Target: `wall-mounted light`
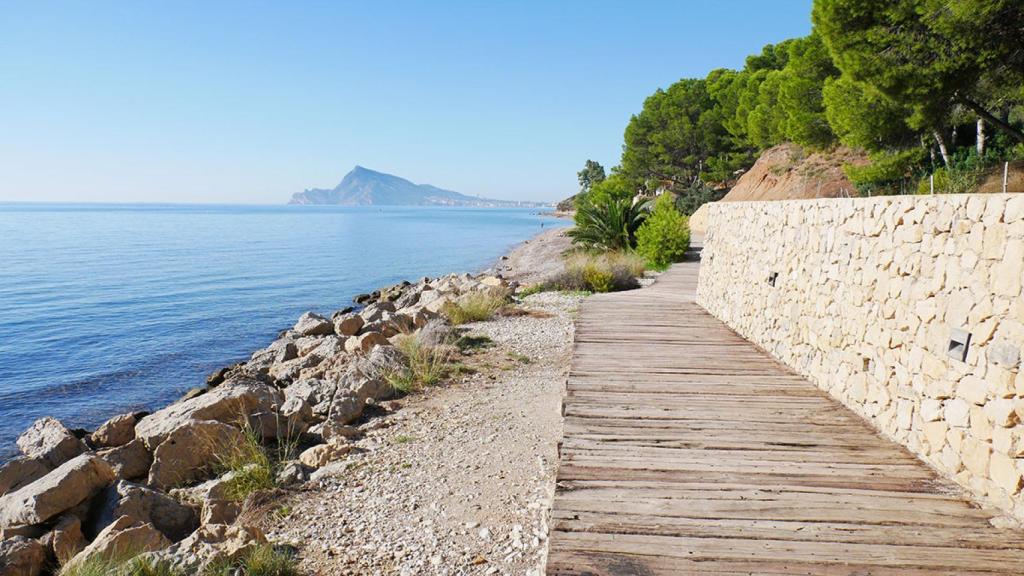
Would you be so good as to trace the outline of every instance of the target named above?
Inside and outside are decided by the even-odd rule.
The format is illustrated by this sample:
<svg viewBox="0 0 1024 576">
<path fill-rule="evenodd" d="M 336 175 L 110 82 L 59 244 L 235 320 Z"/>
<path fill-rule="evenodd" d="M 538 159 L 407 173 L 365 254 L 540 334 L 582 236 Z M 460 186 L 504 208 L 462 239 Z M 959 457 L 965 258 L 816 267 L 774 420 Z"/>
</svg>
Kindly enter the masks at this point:
<svg viewBox="0 0 1024 576">
<path fill-rule="evenodd" d="M 971 339 L 971 334 L 964 330 L 952 328 L 948 346 L 948 356 L 962 362 L 966 361 Z"/>
<path fill-rule="evenodd" d="M 778 272 L 770 272 L 768 276 L 767 282 L 770 286 L 774 287 L 776 285 L 776 281 L 778 276 Z"/>
</svg>

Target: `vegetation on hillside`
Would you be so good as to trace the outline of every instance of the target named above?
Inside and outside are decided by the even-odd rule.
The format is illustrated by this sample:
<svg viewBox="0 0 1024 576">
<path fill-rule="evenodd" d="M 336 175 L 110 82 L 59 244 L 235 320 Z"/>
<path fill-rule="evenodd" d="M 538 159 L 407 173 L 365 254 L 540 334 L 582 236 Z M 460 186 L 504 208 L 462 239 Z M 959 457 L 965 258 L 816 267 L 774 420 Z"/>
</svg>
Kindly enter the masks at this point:
<svg viewBox="0 0 1024 576">
<path fill-rule="evenodd" d="M 1018 0 L 894 0 L 883 4 L 872 0 L 815 0 L 812 15 L 814 26 L 811 35 L 765 46 L 760 53 L 749 56 L 741 70 L 717 69 L 702 79 L 685 78 L 649 96 L 626 126 L 621 161 L 607 180 L 635 194 L 666 190 L 676 195 L 679 211 L 689 215 L 703 202 L 718 199 L 722 185 L 750 166 L 761 151 L 788 140 L 813 150 L 827 150 L 840 144 L 868 151 L 871 164 L 844 169 L 862 194 L 916 193 L 934 172 L 937 192 L 970 191 L 987 168 L 1003 160 L 1024 157 L 1024 38 L 1024 5 Z M 587 198 L 603 190 L 600 184 L 588 186 L 577 198 L 577 206 L 604 203 Z"/>
</svg>

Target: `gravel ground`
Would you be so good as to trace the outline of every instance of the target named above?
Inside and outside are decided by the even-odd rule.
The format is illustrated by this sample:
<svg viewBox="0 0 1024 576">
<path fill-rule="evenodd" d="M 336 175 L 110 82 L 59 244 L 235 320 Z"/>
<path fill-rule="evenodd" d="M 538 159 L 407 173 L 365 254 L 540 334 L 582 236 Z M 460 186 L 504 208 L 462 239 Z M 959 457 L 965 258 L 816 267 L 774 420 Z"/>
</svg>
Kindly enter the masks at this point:
<svg viewBox="0 0 1024 576">
<path fill-rule="evenodd" d="M 495 271 L 501 273 L 505 278 L 527 285 L 539 282 L 553 276 L 565 268 L 561 254 L 572 248 L 571 240 L 565 233 L 570 228 L 560 227 L 541 233 L 520 245 L 495 265 Z"/>
<path fill-rule="evenodd" d="M 465 325 L 468 334 L 489 336 L 496 345 L 457 358 L 476 372 L 383 406 L 380 414 L 360 426 L 367 433 L 357 444 L 361 450 L 320 470 L 313 480 L 277 504 L 264 527 L 269 540 L 298 547 L 303 572 L 316 575 L 395 574 L 408 575 L 541 574 L 547 534 L 546 519 L 553 492 L 557 442 L 561 435 L 560 405 L 573 341 L 573 320 L 580 298 L 556 293 L 541 293 L 526 298 L 521 306 L 532 313 Z"/>
</svg>

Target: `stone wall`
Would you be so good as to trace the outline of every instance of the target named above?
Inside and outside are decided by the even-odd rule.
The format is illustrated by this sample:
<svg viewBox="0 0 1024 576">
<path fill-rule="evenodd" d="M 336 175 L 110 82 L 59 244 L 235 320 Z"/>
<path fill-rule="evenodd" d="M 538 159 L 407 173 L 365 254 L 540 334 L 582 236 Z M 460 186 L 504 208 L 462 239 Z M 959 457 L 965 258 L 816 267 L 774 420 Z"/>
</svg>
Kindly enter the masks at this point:
<svg viewBox="0 0 1024 576">
<path fill-rule="evenodd" d="M 1024 194 L 992 194 L 724 203 L 710 205 L 698 289 L 698 302 L 724 322 L 829 393 L 979 497 L 1024 520 L 1024 422 L 1024 379 L 1020 359 L 1024 345 Z M 966 353 L 950 339 L 962 341 L 969 335 Z"/>
</svg>

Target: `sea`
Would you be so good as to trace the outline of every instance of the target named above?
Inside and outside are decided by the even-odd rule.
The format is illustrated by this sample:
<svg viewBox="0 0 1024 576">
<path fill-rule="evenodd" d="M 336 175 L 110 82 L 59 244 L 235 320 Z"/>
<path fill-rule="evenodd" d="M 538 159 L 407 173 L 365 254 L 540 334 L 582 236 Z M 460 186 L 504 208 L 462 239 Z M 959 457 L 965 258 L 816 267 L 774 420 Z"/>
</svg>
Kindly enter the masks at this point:
<svg viewBox="0 0 1024 576">
<path fill-rule="evenodd" d="M 307 310 L 325 314 L 352 304 L 352 296 L 404 280 L 487 268 L 511 248 L 545 229 L 567 224 L 531 209 L 198 205 L 0 204 L 0 462 L 16 454 L 15 437 L 39 417 L 53 415 L 70 428 L 92 428 L 114 414 L 163 407 L 189 389 L 203 385 L 209 372 L 244 359 L 270 342 Z"/>
</svg>

